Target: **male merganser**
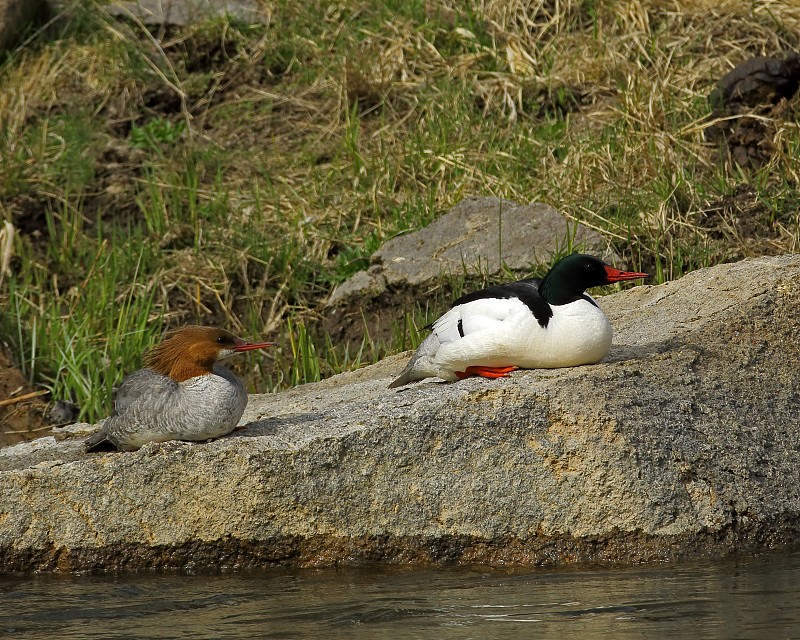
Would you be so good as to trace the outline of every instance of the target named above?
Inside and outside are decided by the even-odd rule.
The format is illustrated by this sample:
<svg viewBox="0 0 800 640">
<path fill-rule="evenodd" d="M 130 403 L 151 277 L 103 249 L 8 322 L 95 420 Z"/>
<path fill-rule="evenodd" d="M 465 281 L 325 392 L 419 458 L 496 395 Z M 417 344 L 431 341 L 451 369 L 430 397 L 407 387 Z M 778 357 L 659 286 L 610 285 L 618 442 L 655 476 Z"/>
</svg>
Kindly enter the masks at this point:
<svg viewBox="0 0 800 640">
<path fill-rule="evenodd" d="M 151 349 L 145 356 L 146 367 L 126 376 L 117 392 L 114 414 L 106 420 L 102 428 L 84 442 L 86 451 L 94 451 L 107 442 L 124 451 L 136 450 L 148 442 L 163 442 L 171 440 L 201 441 L 226 435 L 235 428 L 245 409 L 248 397 L 243 383 L 233 374 L 216 362 L 237 353 L 273 346 L 272 342 L 246 342 L 221 329 L 199 326 L 187 326 L 173 332 L 162 342 Z"/>
<path fill-rule="evenodd" d="M 608 354 L 612 337 L 611 325 L 592 297 L 584 293 L 587 288 L 646 277 L 645 273 L 620 271 L 589 255 L 573 254 L 559 260 L 542 279 L 534 278 L 489 287 L 463 296 L 454 302 L 449 311 L 429 326 L 432 332 L 421 344 L 402 373 L 388 388 L 393 388 L 430 377 L 452 381 L 475 375 L 491 378 L 504 377 L 517 368 L 557 368 L 597 363 Z"/>
</svg>

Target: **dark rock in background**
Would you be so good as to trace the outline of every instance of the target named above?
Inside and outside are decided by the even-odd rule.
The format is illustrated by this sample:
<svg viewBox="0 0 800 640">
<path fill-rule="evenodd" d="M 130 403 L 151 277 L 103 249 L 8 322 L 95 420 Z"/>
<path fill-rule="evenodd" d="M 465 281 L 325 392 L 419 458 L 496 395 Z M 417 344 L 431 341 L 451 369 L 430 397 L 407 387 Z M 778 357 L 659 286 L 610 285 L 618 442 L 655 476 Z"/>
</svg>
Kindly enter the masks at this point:
<svg viewBox="0 0 800 640">
<path fill-rule="evenodd" d="M 770 121 L 783 115 L 780 108 L 781 101 L 790 100 L 796 95 L 800 86 L 800 53 L 787 53 L 783 59 L 771 57 L 755 57 L 738 65 L 722 78 L 708 99 L 713 109 L 711 119 L 729 118 L 713 125 L 706 130 L 707 139 L 719 144 L 725 155 L 742 167 L 758 167 L 766 163 L 774 152 L 773 141 L 774 127 Z"/>
<path fill-rule="evenodd" d="M 32 25 L 40 25 L 45 22 L 49 14 L 47 0 L 0 0 L 0 51 L 14 47 L 28 28 Z"/>
</svg>

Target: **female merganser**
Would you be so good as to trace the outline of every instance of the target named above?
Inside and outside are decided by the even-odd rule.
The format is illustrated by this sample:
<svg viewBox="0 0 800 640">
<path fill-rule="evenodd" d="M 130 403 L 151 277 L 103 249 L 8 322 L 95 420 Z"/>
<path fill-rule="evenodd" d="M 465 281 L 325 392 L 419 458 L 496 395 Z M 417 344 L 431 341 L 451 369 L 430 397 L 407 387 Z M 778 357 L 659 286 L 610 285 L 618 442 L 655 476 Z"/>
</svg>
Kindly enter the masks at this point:
<svg viewBox="0 0 800 640">
<path fill-rule="evenodd" d="M 463 296 L 454 302 L 449 311 L 429 326 L 432 332 L 422 343 L 402 373 L 388 388 L 393 388 L 430 377 L 452 381 L 474 375 L 490 378 L 504 377 L 517 368 L 555 368 L 597 363 L 608 354 L 613 333 L 609 322 L 592 297 L 584 293 L 586 288 L 647 277 L 645 273 L 620 271 L 589 255 L 573 254 L 559 260 L 542 279 L 533 278 L 491 287 Z"/>
<path fill-rule="evenodd" d="M 163 442 L 171 440 L 202 441 L 230 433 L 236 426 L 247 404 L 247 393 L 243 384 L 237 377 L 216 362 L 237 353 L 273 346 L 272 342 L 246 342 L 221 329 L 198 326 L 187 326 L 173 332 L 161 343 L 152 348 L 145 357 L 147 367 L 126 376 L 117 392 L 114 414 L 106 420 L 102 428 L 84 442 L 86 451 L 94 451 L 107 442 L 124 451 L 136 450 L 148 442 Z"/>
</svg>

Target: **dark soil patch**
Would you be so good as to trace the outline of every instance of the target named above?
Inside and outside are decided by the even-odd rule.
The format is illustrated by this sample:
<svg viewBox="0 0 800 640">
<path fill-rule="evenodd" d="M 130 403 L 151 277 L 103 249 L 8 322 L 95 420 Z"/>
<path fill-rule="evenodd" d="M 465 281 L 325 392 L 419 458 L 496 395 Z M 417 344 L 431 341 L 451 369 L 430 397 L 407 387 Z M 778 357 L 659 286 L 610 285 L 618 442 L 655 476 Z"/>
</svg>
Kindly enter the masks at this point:
<svg viewBox="0 0 800 640">
<path fill-rule="evenodd" d="M 780 245 L 780 231 L 775 223 L 770 208 L 759 200 L 758 194 L 749 186 L 743 184 L 733 194 L 724 196 L 709 206 L 701 215 L 699 223 L 712 239 L 725 242 L 736 254 L 735 258 L 755 254 L 768 255 L 785 252 L 786 248 Z"/>
<path fill-rule="evenodd" d="M 123 227 L 129 224 L 139 224 L 142 220 L 142 215 L 136 199 L 137 181 L 143 176 L 143 163 L 147 156 L 144 151 L 132 148 L 126 140 L 111 138 L 96 161 L 94 168 L 95 177 L 92 190 L 84 198 L 84 212 L 91 221 L 113 222 Z"/>
<path fill-rule="evenodd" d="M 51 426 L 44 416 L 47 409 L 47 403 L 43 401 L 41 397 L 35 397 L 4 406 L 0 406 L 0 447 L 6 446 L 48 435 Z M 27 381 L 20 371 L 12 366 L 12 361 L 6 350 L 0 347 L 0 402 L 21 397 L 36 391 Z"/>
<path fill-rule="evenodd" d="M 404 324 L 406 316 L 412 314 L 416 303 L 421 299 L 408 290 L 389 291 L 376 298 L 336 306 L 325 310 L 322 328 L 330 337 L 333 344 L 345 346 L 350 352 L 357 351 L 366 335 L 374 342 L 386 344 L 390 341 L 394 333 L 401 330 L 406 331 Z M 444 308 L 444 303 L 440 302 L 439 307 Z"/>
<path fill-rule="evenodd" d="M 145 110 L 151 111 L 153 115 L 172 116 L 180 114 L 182 110 L 182 102 L 180 94 L 169 86 L 161 85 L 157 85 L 144 92 L 143 97 L 143 106 Z"/>
<path fill-rule="evenodd" d="M 522 91 L 522 103 L 525 111 L 537 117 L 555 118 L 563 117 L 568 114 L 575 113 L 592 102 L 588 88 L 575 86 L 546 87 L 538 86 L 525 86 Z"/>
<path fill-rule="evenodd" d="M 25 193 L 12 196 L 7 202 L 7 208 L 12 213 L 11 222 L 20 234 L 30 236 L 35 238 L 47 233 L 46 209 L 48 205 L 47 198 L 38 194 L 29 194 Z"/>
<path fill-rule="evenodd" d="M 357 298 L 350 299 L 349 303 L 325 309 L 323 313 L 322 327 L 334 344 L 347 346 L 351 353 L 357 351 L 366 335 L 375 343 L 384 345 L 393 343 L 396 336 L 403 335 L 408 336 L 407 319 L 424 315 L 432 322 L 448 309 L 458 295 L 450 282 L 443 281 L 430 284 L 424 287 L 409 287 L 389 289 L 376 297 L 364 300 Z M 478 278 L 464 282 L 463 291 L 473 291 L 485 287 L 486 283 Z M 428 331 L 420 327 L 416 327 L 426 335 Z M 411 348 L 410 342 L 405 348 Z"/>
</svg>

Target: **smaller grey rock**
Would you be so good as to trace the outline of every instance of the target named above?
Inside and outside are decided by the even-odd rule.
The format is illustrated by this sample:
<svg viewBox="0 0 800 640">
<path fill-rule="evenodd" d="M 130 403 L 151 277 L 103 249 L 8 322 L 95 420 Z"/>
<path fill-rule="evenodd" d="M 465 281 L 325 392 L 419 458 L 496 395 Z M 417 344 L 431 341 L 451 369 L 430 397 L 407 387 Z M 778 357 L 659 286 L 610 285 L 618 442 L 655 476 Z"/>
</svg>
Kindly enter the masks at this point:
<svg viewBox="0 0 800 640">
<path fill-rule="evenodd" d="M 117 17 L 134 17 L 146 25 L 186 26 L 206 19 L 210 17 L 228 15 L 249 23 L 263 22 L 264 18 L 259 9 L 258 3 L 254 0 L 135 0 L 128 2 L 120 2 L 114 3 L 107 7 L 107 12 L 111 15 Z"/>
<path fill-rule="evenodd" d="M 48 411 L 47 417 L 49 422 L 56 425 L 63 425 L 75 422 L 80 412 L 80 410 L 78 406 L 70 402 L 62 400 L 59 400 L 54 402 Z"/>
<path fill-rule="evenodd" d="M 351 277 L 346 281 L 339 285 L 332 296 L 329 304 L 335 304 L 339 300 L 350 299 L 356 296 L 366 296 L 370 298 L 378 297 L 386 288 L 385 281 L 381 274 L 383 268 L 379 265 L 372 265 L 368 270 L 358 272 Z"/>
</svg>

